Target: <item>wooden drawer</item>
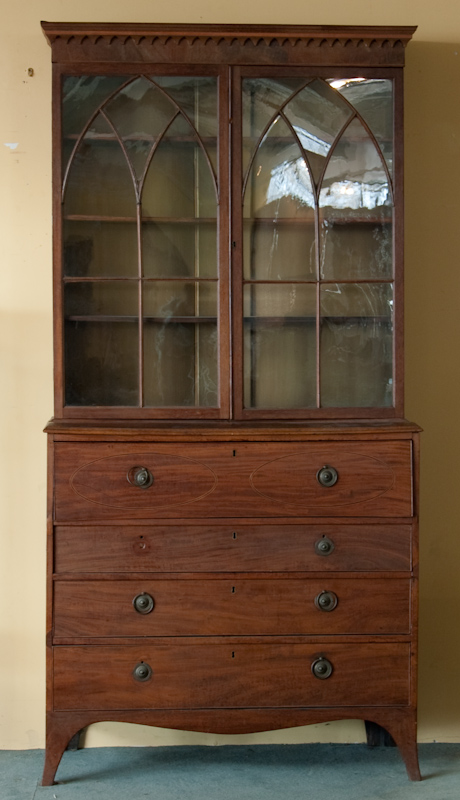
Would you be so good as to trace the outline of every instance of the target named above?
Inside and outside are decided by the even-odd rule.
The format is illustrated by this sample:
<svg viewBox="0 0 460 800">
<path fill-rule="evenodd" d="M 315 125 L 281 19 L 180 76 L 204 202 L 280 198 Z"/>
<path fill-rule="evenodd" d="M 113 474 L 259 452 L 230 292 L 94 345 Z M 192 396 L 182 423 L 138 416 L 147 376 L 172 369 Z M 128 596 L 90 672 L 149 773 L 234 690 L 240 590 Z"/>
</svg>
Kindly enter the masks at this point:
<svg viewBox="0 0 460 800">
<path fill-rule="evenodd" d="M 245 579 L 236 577 L 231 580 L 221 579 L 174 580 L 56 581 L 54 601 L 55 619 L 54 631 L 57 638 L 213 635 L 370 634 L 407 634 L 410 629 L 410 579 L 347 578 L 265 579 Z M 141 595 L 153 607 L 147 614 L 136 611 L 133 601 Z M 322 600 L 327 608 L 320 608 Z"/>
<path fill-rule="evenodd" d="M 409 570 L 411 566 L 411 525 L 245 525 L 236 520 L 234 525 L 210 524 L 198 525 L 102 526 L 57 526 L 55 533 L 54 568 L 56 573 L 159 572 L 310 571 L 376 571 Z M 324 539 L 326 546 L 323 556 L 317 546 L 320 542 L 324 547 Z"/>
<path fill-rule="evenodd" d="M 142 642 L 127 646 L 74 646 L 54 648 L 54 706 L 56 710 L 171 708 L 220 708 L 346 706 L 409 705 L 409 645 L 390 643 L 364 644 L 216 644 L 154 645 Z M 312 664 L 320 655 L 329 660 L 333 669 L 331 676 L 323 681 L 312 674 Z M 151 667 L 152 675 L 144 682 L 138 682 L 132 672 L 141 661 Z"/>
<path fill-rule="evenodd" d="M 392 441 L 280 443 L 138 444 L 103 443 L 74 445 L 62 443 L 56 444 L 55 461 L 56 492 L 55 497 L 56 520 L 63 521 L 115 518 L 162 518 L 327 516 L 362 516 L 407 517 L 412 515 L 412 465 L 410 440 Z M 325 465 L 336 468 L 338 479 L 334 485 L 322 486 L 317 478 L 318 471 Z M 151 485 L 140 487 L 132 484 L 138 467 L 145 467 L 152 475 Z"/>
</svg>

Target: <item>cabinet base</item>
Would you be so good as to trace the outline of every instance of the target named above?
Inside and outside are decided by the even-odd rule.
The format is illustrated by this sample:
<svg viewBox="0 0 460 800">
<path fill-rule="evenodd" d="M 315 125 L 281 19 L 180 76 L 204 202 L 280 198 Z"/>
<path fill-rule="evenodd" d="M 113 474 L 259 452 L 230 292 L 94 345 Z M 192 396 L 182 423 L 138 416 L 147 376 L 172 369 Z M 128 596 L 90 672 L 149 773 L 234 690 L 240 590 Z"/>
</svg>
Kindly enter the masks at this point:
<svg viewBox="0 0 460 800">
<path fill-rule="evenodd" d="M 144 710 L 108 713 L 104 712 L 48 712 L 47 719 L 46 756 L 42 782 L 43 787 L 53 785 L 58 766 L 70 740 L 82 729 L 93 723 L 105 721 L 127 722 L 176 729 L 227 734 L 251 733 L 346 719 L 361 719 L 382 726 L 394 740 L 404 761 L 409 778 L 414 781 L 421 780 L 418 760 L 416 734 L 416 717 L 414 709 L 347 708 L 345 714 L 343 709 L 275 709 L 181 710 Z"/>
</svg>

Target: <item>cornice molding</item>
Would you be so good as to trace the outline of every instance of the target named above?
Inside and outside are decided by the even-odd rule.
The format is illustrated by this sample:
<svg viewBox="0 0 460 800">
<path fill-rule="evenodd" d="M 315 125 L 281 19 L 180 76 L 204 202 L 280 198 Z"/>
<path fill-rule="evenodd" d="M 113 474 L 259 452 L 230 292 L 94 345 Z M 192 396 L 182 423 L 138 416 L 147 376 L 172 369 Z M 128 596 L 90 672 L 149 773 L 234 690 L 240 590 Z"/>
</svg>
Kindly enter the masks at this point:
<svg viewBox="0 0 460 800">
<path fill-rule="evenodd" d="M 42 22 L 42 29 L 53 50 L 53 61 L 67 63 L 96 61 L 169 62 L 173 58 L 179 63 L 221 63 L 223 54 L 227 63 L 240 64 L 250 63 L 257 58 L 259 64 L 265 53 L 269 62 L 283 64 L 337 64 L 402 66 L 404 62 L 404 49 L 417 28 L 406 26 L 269 26 L 129 24 L 54 23 Z"/>
</svg>

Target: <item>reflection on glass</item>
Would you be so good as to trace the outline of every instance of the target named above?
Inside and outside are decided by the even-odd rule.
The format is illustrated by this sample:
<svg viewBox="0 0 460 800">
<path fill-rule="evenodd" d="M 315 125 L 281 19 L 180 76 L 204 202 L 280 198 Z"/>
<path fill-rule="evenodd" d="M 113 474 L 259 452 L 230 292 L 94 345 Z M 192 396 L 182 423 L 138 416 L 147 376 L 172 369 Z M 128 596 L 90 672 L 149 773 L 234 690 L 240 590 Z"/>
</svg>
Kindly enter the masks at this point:
<svg viewBox="0 0 460 800">
<path fill-rule="evenodd" d="M 372 131 L 382 151 L 391 175 L 393 163 L 393 81 L 386 79 L 370 79 L 354 78 L 331 83 L 358 112 Z"/>
<path fill-rule="evenodd" d="M 292 132 L 283 120 L 278 116 L 262 141 L 249 172 L 244 199 L 244 277 L 252 279 L 305 279 L 315 273 L 314 234 L 314 201 L 310 177 L 307 166 Z"/>
<path fill-rule="evenodd" d="M 382 407 L 391 406 L 393 402 L 392 368 L 393 360 L 393 288 L 391 284 L 364 284 L 334 284 L 321 286 L 321 406 L 326 407 Z"/>
<path fill-rule="evenodd" d="M 286 105 L 284 112 L 294 128 L 303 148 L 307 154 L 308 160 L 315 182 L 318 182 L 323 170 L 326 158 L 333 142 L 345 123 L 353 113 L 337 92 L 334 92 L 326 82 L 316 79 L 300 92 Z"/>
<path fill-rule="evenodd" d="M 359 120 L 354 119 L 347 128 L 334 150 L 325 173 L 320 194 L 320 256 L 321 276 L 326 279 L 392 278 L 392 197 L 386 174 L 378 151 Z"/>
<path fill-rule="evenodd" d="M 292 95 L 308 82 L 306 78 L 294 78 L 268 78 L 242 79 L 242 111 L 243 133 L 243 173 L 244 175 L 258 141 L 264 130 L 280 109 L 289 99 Z"/>
<path fill-rule="evenodd" d="M 170 322 L 161 323 L 145 321 L 144 326 L 144 398 L 146 406 L 165 407 L 186 407 L 195 406 L 214 407 L 218 406 L 217 387 L 217 344 L 218 340 L 216 323 L 187 324 Z"/>
<path fill-rule="evenodd" d="M 217 281 L 203 282 L 197 281 L 193 282 L 171 281 L 145 281 L 143 288 L 143 299 L 144 316 L 172 318 L 179 317 L 217 317 Z"/>
<path fill-rule="evenodd" d="M 87 322 L 67 320 L 65 324 L 65 399 L 66 405 L 87 406 L 137 406 L 139 401 L 138 390 L 138 322 L 107 321 Z"/>
<path fill-rule="evenodd" d="M 71 164 L 65 194 L 64 217 L 68 215 L 129 217 L 135 220 L 136 214 L 136 200 L 134 186 L 128 164 L 121 147 L 114 138 L 113 131 L 103 117 L 99 116 L 95 121 L 98 131 L 97 137 L 92 131 L 87 133 L 80 144 Z"/>
<path fill-rule="evenodd" d="M 74 220 L 64 220 L 63 237 L 64 275 L 74 277 L 135 277 L 138 273 L 137 231 L 135 223 L 78 221 Z"/>
</svg>

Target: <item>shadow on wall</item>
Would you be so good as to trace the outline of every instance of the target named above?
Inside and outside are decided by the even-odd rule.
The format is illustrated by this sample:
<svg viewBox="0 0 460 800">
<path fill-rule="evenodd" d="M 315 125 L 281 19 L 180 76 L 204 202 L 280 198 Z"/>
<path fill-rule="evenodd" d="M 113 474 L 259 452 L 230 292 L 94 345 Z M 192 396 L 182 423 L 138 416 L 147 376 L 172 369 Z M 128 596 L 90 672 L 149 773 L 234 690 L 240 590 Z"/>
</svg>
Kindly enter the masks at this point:
<svg viewBox="0 0 460 800">
<path fill-rule="evenodd" d="M 458 690 L 460 587 L 458 568 L 460 561 L 460 494 L 459 487 L 460 417 L 458 413 L 460 393 L 460 108 L 455 89 L 460 83 L 460 45 L 413 42 L 406 51 L 405 92 L 406 304 L 406 415 L 425 429 L 422 439 L 421 502 L 420 693 L 419 740 L 439 739 L 445 741 L 460 739 L 460 694 Z"/>
</svg>

